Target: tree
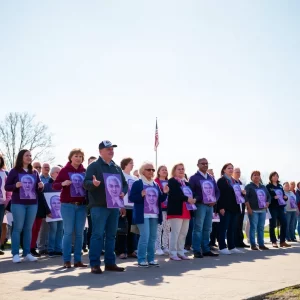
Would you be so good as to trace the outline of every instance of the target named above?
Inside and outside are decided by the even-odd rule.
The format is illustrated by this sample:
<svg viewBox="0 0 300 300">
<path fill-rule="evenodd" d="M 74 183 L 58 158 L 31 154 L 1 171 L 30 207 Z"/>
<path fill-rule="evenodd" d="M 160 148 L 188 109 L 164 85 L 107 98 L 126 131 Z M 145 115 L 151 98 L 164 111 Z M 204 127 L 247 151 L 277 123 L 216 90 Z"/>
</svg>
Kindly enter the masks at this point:
<svg viewBox="0 0 300 300">
<path fill-rule="evenodd" d="M 52 134 L 48 132 L 48 127 L 42 123 L 35 121 L 35 115 L 31 115 L 27 113 L 19 113 L 15 112 L 8 114 L 0 125 L 0 150 L 4 156 L 7 164 L 10 169 L 14 166 L 16 157 L 19 151 L 23 149 L 26 149 L 32 152 L 33 160 L 39 159 L 43 158 L 49 162 L 53 161 L 54 159 L 50 152 L 52 145 Z"/>
</svg>

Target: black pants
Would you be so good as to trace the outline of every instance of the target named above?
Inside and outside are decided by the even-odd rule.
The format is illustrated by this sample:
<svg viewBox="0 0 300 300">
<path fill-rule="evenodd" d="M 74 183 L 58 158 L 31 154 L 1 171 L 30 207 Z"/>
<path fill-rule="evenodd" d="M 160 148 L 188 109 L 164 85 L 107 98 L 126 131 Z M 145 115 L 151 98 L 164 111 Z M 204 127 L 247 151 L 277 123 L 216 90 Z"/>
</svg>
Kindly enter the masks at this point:
<svg viewBox="0 0 300 300">
<path fill-rule="evenodd" d="M 235 240 L 236 238 L 235 244 L 236 242 L 236 246 L 242 246 L 244 242 L 243 225 L 244 218 L 245 212 L 245 204 L 242 204 L 242 212 L 238 215 L 237 219 L 236 228 Z"/>
<path fill-rule="evenodd" d="M 218 238 L 219 230 L 219 222 L 213 222 L 212 225 L 212 230 L 210 236 L 210 241 L 209 245 L 212 246 L 216 244 Z"/>
<path fill-rule="evenodd" d="M 277 220 L 279 220 L 280 224 L 280 243 L 284 243 L 286 238 L 286 225 L 287 227 L 286 217 L 284 211 L 284 206 L 278 206 L 276 207 L 270 207 L 269 210 L 272 217 L 269 221 L 270 223 L 269 227 L 270 235 L 270 236 L 272 243 L 276 243 L 277 241 L 277 239 L 275 233 L 275 229 L 277 225 Z"/>
</svg>

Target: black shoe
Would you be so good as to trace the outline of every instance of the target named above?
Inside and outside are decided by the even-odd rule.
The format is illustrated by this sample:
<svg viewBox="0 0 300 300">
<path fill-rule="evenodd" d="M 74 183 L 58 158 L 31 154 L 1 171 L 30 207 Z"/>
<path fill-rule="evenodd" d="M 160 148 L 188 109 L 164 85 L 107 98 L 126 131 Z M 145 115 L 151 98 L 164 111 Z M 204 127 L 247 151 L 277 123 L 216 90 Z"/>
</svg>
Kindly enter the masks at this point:
<svg viewBox="0 0 300 300">
<path fill-rule="evenodd" d="M 42 250 L 38 252 L 40 253 L 38 254 L 43 255 L 48 255 L 48 251 L 46 250 Z"/>
<path fill-rule="evenodd" d="M 203 256 L 201 252 L 194 252 L 194 258 L 203 258 Z"/>
<path fill-rule="evenodd" d="M 5 245 L 3 245 L 5 244 L 1 245 L 0 250 L 4 251 L 5 249 Z"/>
<path fill-rule="evenodd" d="M 209 251 L 204 253 L 203 252 L 203 256 L 208 256 L 215 257 L 220 255 L 211 251 Z"/>
<path fill-rule="evenodd" d="M 41 254 L 36 251 L 36 249 L 31 249 L 30 252 L 34 257 L 41 257 Z"/>
<path fill-rule="evenodd" d="M 297 239 L 293 239 L 290 241 L 294 242 L 298 242 Z"/>
<path fill-rule="evenodd" d="M 64 254 L 61 252 L 53 252 L 58 256 L 62 256 Z"/>
<path fill-rule="evenodd" d="M 6 253 L 0 250 L 0 255 L 4 255 Z"/>
<path fill-rule="evenodd" d="M 249 247 L 251 246 L 244 243 L 240 244 L 236 247 L 239 248 L 251 248 Z"/>
<path fill-rule="evenodd" d="M 48 254 L 49 258 L 58 257 L 59 255 L 58 256 L 56 252 L 49 252 Z"/>
<path fill-rule="evenodd" d="M 82 249 L 84 253 L 87 253 L 89 251 L 85 248 Z"/>
</svg>

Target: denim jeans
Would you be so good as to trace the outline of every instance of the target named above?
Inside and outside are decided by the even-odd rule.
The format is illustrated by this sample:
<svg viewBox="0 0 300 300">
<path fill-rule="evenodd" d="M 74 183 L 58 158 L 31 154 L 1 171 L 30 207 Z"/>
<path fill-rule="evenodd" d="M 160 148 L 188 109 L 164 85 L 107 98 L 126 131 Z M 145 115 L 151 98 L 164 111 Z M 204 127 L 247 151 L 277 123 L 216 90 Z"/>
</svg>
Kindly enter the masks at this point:
<svg viewBox="0 0 300 300">
<path fill-rule="evenodd" d="M 62 252 L 62 248 L 63 230 L 63 221 L 53 221 L 55 222 L 50 222 L 48 223 L 49 227 L 49 233 L 48 248 L 48 252 Z"/>
<path fill-rule="evenodd" d="M 23 230 L 23 255 L 25 256 L 30 253 L 30 247 L 32 232 L 32 227 L 36 216 L 37 210 L 37 205 L 29 205 L 15 204 L 11 204 L 11 210 L 13 217 L 14 223 L 12 235 L 12 256 L 19 254 L 20 240 L 20 235 Z"/>
<path fill-rule="evenodd" d="M 251 216 L 249 213 L 250 229 L 250 242 L 251 246 L 256 246 L 255 238 L 255 234 L 257 231 L 257 238 L 259 247 L 260 246 L 264 246 L 264 229 L 266 217 L 266 212 L 264 211 L 260 213 L 255 212 L 253 211 Z"/>
<path fill-rule="evenodd" d="M 105 254 L 104 259 L 105 265 L 114 265 L 116 260 L 114 249 L 115 251 L 115 241 L 117 229 L 118 227 L 119 209 L 102 207 L 91 207 L 91 215 L 93 227 L 92 232 L 90 243 L 89 257 L 90 261 L 90 266 L 92 267 L 101 265 L 100 256 L 103 248 L 104 242 L 104 232 L 105 234 Z"/>
<path fill-rule="evenodd" d="M 279 219 L 280 225 L 280 243 L 284 243 L 286 239 L 286 218 L 284 210 L 284 206 L 279 206 L 274 208 L 270 206 L 269 210 L 272 217 L 269 221 L 270 223 L 270 238 L 272 243 L 276 243 L 277 241 L 277 239 L 275 233 L 275 229 L 277 226 L 277 219 Z"/>
<path fill-rule="evenodd" d="M 138 244 L 138 254 L 137 252 L 138 259 L 138 263 L 144 262 L 146 261 L 150 262 L 154 260 L 155 250 L 155 244 L 157 235 L 158 219 L 156 218 L 144 218 L 144 224 L 137 224 L 140 234 L 140 236 Z"/>
<path fill-rule="evenodd" d="M 188 232 L 186 237 L 185 246 L 186 247 L 191 247 L 192 245 L 192 237 L 194 222 L 194 218 L 191 218 L 189 223 L 189 227 Z"/>
<path fill-rule="evenodd" d="M 61 213 L 63 220 L 63 229 L 64 231 L 62 248 L 63 246 L 63 256 L 64 262 L 71 262 L 72 243 L 72 239 L 73 231 L 75 230 L 74 256 L 74 263 L 81 262 L 81 253 L 83 241 L 83 233 L 86 217 L 86 205 L 76 205 L 68 203 L 61 203 Z"/>
<path fill-rule="evenodd" d="M 209 244 L 211 229 L 212 231 L 212 225 L 213 207 L 207 206 L 209 205 L 200 204 L 196 204 L 197 208 L 197 209 L 194 213 L 194 224 L 192 242 L 193 251 L 196 252 L 201 252 L 201 248 L 203 253 L 211 251 L 210 250 Z"/>
<path fill-rule="evenodd" d="M 298 223 L 297 228 L 299 238 L 300 240 L 300 213 L 297 218 Z"/>
<path fill-rule="evenodd" d="M 2 225 L 1 227 L 3 220 L 5 211 L 5 207 L 4 204 L 0 204 L 0 246 L 1 244 L 1 239 L 2 229 Z"/>
<path fill-rule="evenodd" d="M 237 221 L 238 213 L 228 212 L 230 211 L 225 211 L 224 217 L 221 213 L 220 215 L 220 219 L 218 241 L 220 251 L 221 250 L 225 248 L 226 248 L 226 244 L 225 239 L 227 236 L 227 241 L 228 249 L 230 250 L 235 248 L 235 238 Z"/>
<path fill-rule="evenodd" d="M 295 234 L 295 222 L 297 222 L 297 215 L 296 217 L 297 212 L 295 211 L 287 211 L 286 214 L 287 225 L 286 232 L 286 239 L 289 240 L 296 239 Z"/>
</svg>

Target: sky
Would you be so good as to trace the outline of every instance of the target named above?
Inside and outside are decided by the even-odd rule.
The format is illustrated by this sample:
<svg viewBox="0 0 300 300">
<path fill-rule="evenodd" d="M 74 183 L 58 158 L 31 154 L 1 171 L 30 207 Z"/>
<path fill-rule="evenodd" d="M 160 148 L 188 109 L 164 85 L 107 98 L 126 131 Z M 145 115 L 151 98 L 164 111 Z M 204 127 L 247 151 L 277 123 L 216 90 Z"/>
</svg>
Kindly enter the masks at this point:
<svg viewBox="0 0 300 300">
<path fill-rule="evenodd" d="M 103 140 L 109 140 L 117 146 L 114 160 L 119 163 L 123 157 L 133 157 L 136 169 L 145 161 L 155 162 L 154 142 L 155 120 L 157 116 L 159 131 L 158 164 L 164 164 L 171 168 L 175 163 L 184 162 L 188 176 L 197 171 L 196 163 L 199 158 L 206 157 L 218 178 L 223 164 L 230 162 L 241 169 L 244 178 L 249 181 L 250 171 L 258 169 L 266 175 L 275 170 L 279 172 L 281 180 L 300 180 L 299 142 L 300 80 L 300 38 L 299 1 L 256 0 L 216 1 L 189 0 L 181 1 L 168 0 L 88 1 L 30 1 L 0 1 L 0 86 L 1 120 L 8 112 L 28 112 L 36 115 L 37 120 L 47 125 L 53 136 L 55 163 L 65 164 L 70 150 L 75 147 L 83 148 L 87 157 L 98 154 L 98 144 Z"/>
</svg>

